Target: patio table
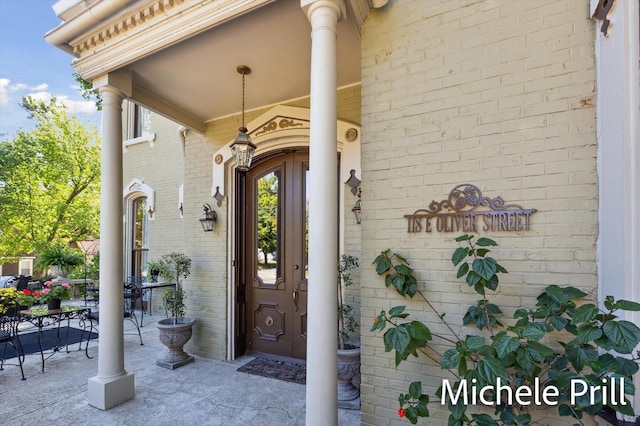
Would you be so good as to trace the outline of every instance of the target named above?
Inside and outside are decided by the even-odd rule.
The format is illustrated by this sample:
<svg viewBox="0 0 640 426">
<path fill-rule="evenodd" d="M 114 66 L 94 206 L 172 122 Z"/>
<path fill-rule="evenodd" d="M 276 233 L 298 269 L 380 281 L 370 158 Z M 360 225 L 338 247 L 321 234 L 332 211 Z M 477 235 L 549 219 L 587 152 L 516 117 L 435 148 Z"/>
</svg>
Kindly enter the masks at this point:
<svg viewBox="0 0 640 426">
<path fill-rule="evenodd" d="M 38 343 L 41 356 L 42 368 L 42 372 L 44 372 L 45 364 L 45 360 L 49 358 L 61 350 L 63 346 L 56 346 L 51 349 L 51 353 L 45 358 L 45 351 L 42 347 L 42 333 L 44 329 L 58 327 L 58 340 L 59 338 L 60 326 L 66 319 L 67 325 L 67 333 L 64 346 L 68 354 L 70 323 L 71 319 L 77 319 L 82 330 L 82 334 L 80 340 L 78 350 L 82 350 L 82 345 L 85 333 L 87 337 L 85 349 L 86 358 L 92 358 L 88 352 L 88 346 L 91 333 L 94 329 L 93 322 L 90 315 L 91 309 L 87 307 L 63 306 L 59 309 L 53 310 L 49 310 L 45 307 L 41 308 L 33 308 L 25 311 L 21 311 L 20 318 L 21 322 L 27 322 L 32 324 L 38 328 Z"/>
<path fill-rule="evenodd" d="M 170 282 L 144 282 L 141 287 L 143 294 L 148 292 L 149 294 L 148 307 L 148 311 L 149 315 L 152 315 L 152 293 L 154 288 L 170 287 L 174 287 L 176 283 Z M 142 321 L 141 324 L 142 327 Z"/>
</svg>

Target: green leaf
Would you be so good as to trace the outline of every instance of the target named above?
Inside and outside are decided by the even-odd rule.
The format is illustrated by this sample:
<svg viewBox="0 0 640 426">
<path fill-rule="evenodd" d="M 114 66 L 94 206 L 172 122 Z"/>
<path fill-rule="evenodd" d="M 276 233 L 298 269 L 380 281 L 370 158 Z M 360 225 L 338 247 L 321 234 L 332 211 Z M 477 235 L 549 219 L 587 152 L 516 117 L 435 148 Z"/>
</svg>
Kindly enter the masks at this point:
<svg viewBox="0 0 640 426">
<path fill-rule="evenodd" d="M 463 400 L 461 397 L 455 405 L 454 405 L 450 402 L 448 403 L 448 407 L 452 417 L 456 420 L 458 420 L 462 418 L 465 414 L 467 407 L 463 404 Z M 458 386 L 454 386 L 454 391 L 457 391 Z M 458 384 L 457 382 L 456 385 Z"/>
<path fill-rule="evenodd" d="M 573 416 L 573 411 L 569 405 L 565 404 L 561 404 L 560 406 L 559 404 L 558 410 L 559 416 Z"/>
<path fill-rule="evenodd" d="M 422 389 L 421 382 L 419 381 L 415 381 L 410 384 L 409 389 L 409 393 L 413 399 L 419 399 L 422 394 Z"/>
<path fill-rule="evenodd" d="M 526 345 L 539 353 L 542 358 L 546 358 L 547 357 L 555 354 L 555 351 L 549 347 L 538 342 L 534 341 L 529 341 Z"/>
<path fill-rule="evenodd" d="M 495 246 L 499 245 L 496 242 L 488 238 L 482 237 L 477 240 L 476 245 L 482 247 Z"/>
<path fill-rule="evenodd" d="M 499 377 L 506 380 L 506 371 L 505 367 L 498 359 L 492 358 L 486 358 L 479 361 L 477 365 L 477 370 L 480 376 L 481 377 L 485 378 L 488 383 L 495 384 L 497 377 Z"/>
<path fill-rule="evenodd" d="M 419 341 L 418 345 L 423 346 L 427 341 L 432 339 L 431 333 L 429 328 L 421 322 L 417 321 L 413 321 L 406 325 L 413 340 L 414 339 Z"/>
<path fill-rule="evenodd" d="M 476 425 L 479 426 L 499 426 L 499 425 L 492 417 L 487 414 L 472 414 L 472 418 L 476 421 Z"/>
<path fill-rule="evenodd" d="M 398 273 L 403 275 L 408 276 L 412 275 L 413 271 L 413 269 L 408 266 L 403 264 L 399 264 L 400 265 L 396 265 L 394 268 Z"/>
<path fill-rule="evenodd" d="M 541 339 L 546 333 L 544 324 L 536 322 L 537 323 L 531 323 L 526 326 L 522 333 L 522 337 L 537 341 Z"/>
<path fill-rule="evenodd" d="M 457 266 L 462 260 L 466 258 L 469 249 L 466 247 L 458 247 L 454 252 L 452 256 L 452 262 L 454 266 Z"/>
<path fill-rule="evenodd" d="M 571 321 L 572 324 L 576 324 L 581 322 L 585 322 L 592 321 L 596 316 L 599 312 L 599 309 L 593 304 L 586 304 L 581 306 L 576 309 Z"/>
<path fill-rule="evenodd" d="M 604 334 L 613 342 L 616 347 L 615 350 L 621 353 L 626 354 L 631 353 L 640 340 L 640 328 L 631 322 L 622 320 L 620 321 L 609 321 L 604 324 L 603 327 Z"/>
<path fill-rule="evenodd" d="M 465 341 L 465 345 L 467 348 L 473 352 L 477 351 L 478 349 L 484 345 L 485 338 L 481 336 L 476 336 L 470 335 L 466 337 Z"/>
<path fill-rule="evenodd" d="M 589 342 L 597 339 L 601 337 L 603 333 L 602 329 L 589 323 L 581 324 L 578 328 L 577 336 L 577 340 L 580 344 Z"/>
<path fill-rule="evenodd" d="M 638 372 L 639 368 L 638 364 L 631 360 L 621 357 L 616 357 L 616 361 L 619 366 L 615 369 L 615 373 L 620 375 L 627 376 L 631 376 Z"/>
<path fill-rule="evenodd" d="M 486 287 L 491 290 L 494 291 L 497 289 L 499 282 L 497 275 L 494 274 L 490 279 L 486 281 Z"/>
<path fill-rule="evenodd" d="M 625 399 L 625 406 L 620 403 L 615 405 L 608 405 L 608 406 L 621 413 L 628 416 L 634 416 L 635 414 L 630 401 L 626 398 Z"/>
<path fill-rule="evenodd" d="M 482 277 L 479 274 L 472 270 L 467 274 L 466 281 L 469 286 L 474 286 L 479 283 Z"/>
<path fill-rule="evenodd" d="M 640 303 L 624 300 L 620 300 L 615 303 L 615 308 L 617 309 L 621 309 L 629 311 L 640 311 Z"/>
<path fill-rule="evenodd" d="M 514 318 L 519 318 L 528 319 L 528 312 L 526 309 L 522 308 L 518 308 L 515 312 L 514 314 Z"/>
<path fill-rule="evenodd" d="M 409 406 L 405 411 L 405 416 L 412 424 L 416 424 L 418 420 L 418 415 L 417 411 L 414 406 Z"/>
<path fill-rule="evenodd" d="M 490 258 L 479 258 L 474 260 L 472 266 L 473 270 L 477 273 L 483 278 L 488 281 L 496 272 L 496 263 L 495 259 L 488 257 Z"/>
<path fill-rule="evenodd" d="M 466 275 L 469 270 L 469 264 L 466 262 L 465 262 L 461 264 L 457 272 L 457 277 L 455 278 L 459 278 L 465 275 Z"/>
<path fill-rule="evenodd" d="M 569 322 L 569 320 L 563 317 L 557 316 L 553 316 L 549 319 L 551 324 L 555 329 L 559 331 L 564 329 Z"/>
<path fill-rule="evenodd" d="M 394 252 L 394 256 L 398 259 L 406 264 L 408 264 L 409 263 L 406 258 L 399 254 L 395 253 Z"/>
<path fill-rule="evenodd" d="M 465 234 L 460 236 L 459 236 L 455 238 L 455 241 L 458 242 L 466 241 L 470 241 L 473 237 L 472 235 Z"/>
<path fill-rule="evenodd" d="M 404 353 L 406 349 L 410 342 L 410 337 L 409 333 L 407 329 L 403 327 L 394 327 L 396 328 L 391 328 L 386 331 L 383 338 L 385 345 L 385 351 L 388 352 L 393 349 L 400 353 Z"/>
<path fill-rule="evenodd" d="M 483 257 L 489 252 L 491 252 L 491 250 L 487 249 L 477 249 L 476 252 L 479 257 Z"/>
<path fill-rule="evenodd" d="M 572 287 L 566 287 L 562 289 L 565 295 L 566 294 L 569 298 L 574 299 L 578 299 L 586 296 L 588 294 L 576 288 Z"/>
<path fill-rule="evenodd" d="M 461 354 L 455 349 L 449 349 L 442 355 L 441 366 L 442 369 L 453 369 L 457 368 L 461 358 Z"/>
<path fill-rule="evenodd" d="M 376 271 L 380 276 L 389 270 L 391 266 L 391 260 L 385 257 L 386 258 L 383 259 L 377 264 Z"/>
<path fill-rule="evenodd" d="M 580 372 L 584 368 L 585 362 L 598 360 L 598 355 L 594 348 L 589 345 L 573 346 L 567 345 L 566 349 L 566 353 L 569 360 L 576 370 L 576 371 Z"/>
<path fill-rule="evenodd" d="M 404 312 L 406 308 L 406 306 L 404 305 L 402 306 L 398 306 L 392 307 L 389 311 L 389 315 L 390 317 L 394 317 Z"/>
<path fill-rule="evenodd" d="M 492 345 L 496 351 L 498 358 L 504 358 L 508 353 L 516 351 L 518 349 L 519 345 L 518 339 L 517 339 L 506 334 L 507 333 L 503 331 L 494 336 Z"/>
</svg>

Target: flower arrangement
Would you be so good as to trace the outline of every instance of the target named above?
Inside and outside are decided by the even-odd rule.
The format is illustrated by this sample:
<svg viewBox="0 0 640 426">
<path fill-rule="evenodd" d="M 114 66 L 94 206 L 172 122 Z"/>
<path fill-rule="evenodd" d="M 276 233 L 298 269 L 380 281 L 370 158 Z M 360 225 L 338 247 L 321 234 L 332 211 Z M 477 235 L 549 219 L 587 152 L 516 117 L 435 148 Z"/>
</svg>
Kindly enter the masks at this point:
<svg viewBox="0 0 640 426">
<path fill-rule="evenodd" d="M 53 281 L 47 281 L 42 284 L 46 287 L 41 291 L 41 300 L 46 301 L 58 299 L 65 299 L 69 298 L 69 294 L 70 284 L 66 283 L 62 283 L 58 285 L 54 285 Z"/>
<path fill-rule="evenodd" d="M 11 308 L 17 305 L 20 307 L 28 307 L 32 306 L 35 301 L 31 291 L 27 289 L 19 291 L 15 288 L 12 287 L 8 288 L 0 288 L 0 314 L 4 314 Z"/>
</svg>

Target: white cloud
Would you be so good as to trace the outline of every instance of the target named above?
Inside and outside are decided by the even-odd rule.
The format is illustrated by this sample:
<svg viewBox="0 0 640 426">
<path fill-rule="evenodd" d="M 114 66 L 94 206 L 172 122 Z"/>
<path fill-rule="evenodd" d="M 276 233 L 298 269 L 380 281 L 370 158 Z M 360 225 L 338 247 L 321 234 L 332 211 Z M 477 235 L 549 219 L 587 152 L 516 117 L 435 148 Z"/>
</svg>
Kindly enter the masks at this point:
<svg viewBox="0 0 640 426">
<path fill-rule="evenodd" d="M 26 84 L 22 83 L 18 83 L 12 84 L 10 80 L 6 78 L 0 78 L 0 106 L 4 107 L 8 105 L 12 98 L 11 94 L 18 92 L 25 91 L 29 91 L 44 92 L 49 86 L 45 82 L 35 86 L 30 86 Z M 21 98 L 23 96 L 18 96 Z"/>
<path fill-rule="evenodd" d="M 97 112 L 95 101 L 85 100 L 76 100 L 70 99 L 66 96 L 61 95 L 56 97 L 57 101 L 67 106 L 67 111 L 73 114 L 82 113 L 91 114 Z"/>
<path fill-rule="evenodd" d="M 100 118 L 93 100 L 84 100 L 81 96 L 79 88 L 72 91 L 71 95 L 51 92 L 47 83 L 41 83 L 33 86 L 22 83 L 15 83 L 7 78 L 0 78 L 0 133 L 9 134 L 14 134 L 20 128 L 30 128 L 33 124 L 28 118 L 26 113 L 20 106 L 22 98 L 29 96 L 39 101 L 48 102 L 55 96 L 57 102 L 67 106 L 67 112 L 71 114 L 85 115 L 87 119 Z"/>
<path fill-rule="evenodd" d="M 8 105 L 9 102 L 8 87 L 11 81 L 5 78 L 0 78 L 0 107 L 4 107 Z"/>
</svg>

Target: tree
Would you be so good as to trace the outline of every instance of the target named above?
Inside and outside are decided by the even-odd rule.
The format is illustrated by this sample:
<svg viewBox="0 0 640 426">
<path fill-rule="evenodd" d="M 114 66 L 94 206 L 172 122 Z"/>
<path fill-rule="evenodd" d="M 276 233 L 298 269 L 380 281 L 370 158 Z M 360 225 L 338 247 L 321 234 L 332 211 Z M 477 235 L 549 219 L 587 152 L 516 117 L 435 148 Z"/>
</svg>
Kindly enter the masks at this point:
<svg viewBox="0 0 640 426">
<path fill-rule="evenodd" d="M 55 242 L 64 242 L 98 236 L 99 232 L 100 166 L 100 140 L 95 129 L 86 130 L 75 116 L 68 116 L 64 105 L 57 103 L 54 97 L 48 104 L 29 97 L 23 99 L 22 106 L 37 123 L 32 131 L 19 131 L 13 140 L 0 141 L 0 243 L 0 258 L 14 258 Z"/>
<path fill-rule="evenodd" d="M 99 90 L 94 89 L 92 83 L 91 83 L 84 79 L 76 71 L 73 74 L 74 79 L 79 83 L 81 90 L 82 97 L 87 100 L 95 100 L 95 104 L 98 111 L 102 111 L 102 99 L 98 91 Z"/>
<path fill-rule="evenodd" d="M 276 252 L 277 246 L 277 221 L 278 199 L 278 177 L 274 174 L 269 174 L 258 181 L 258 249 L 263 252 L 265 264 L 267 267 L 267 254 Z"/>
</svg>

